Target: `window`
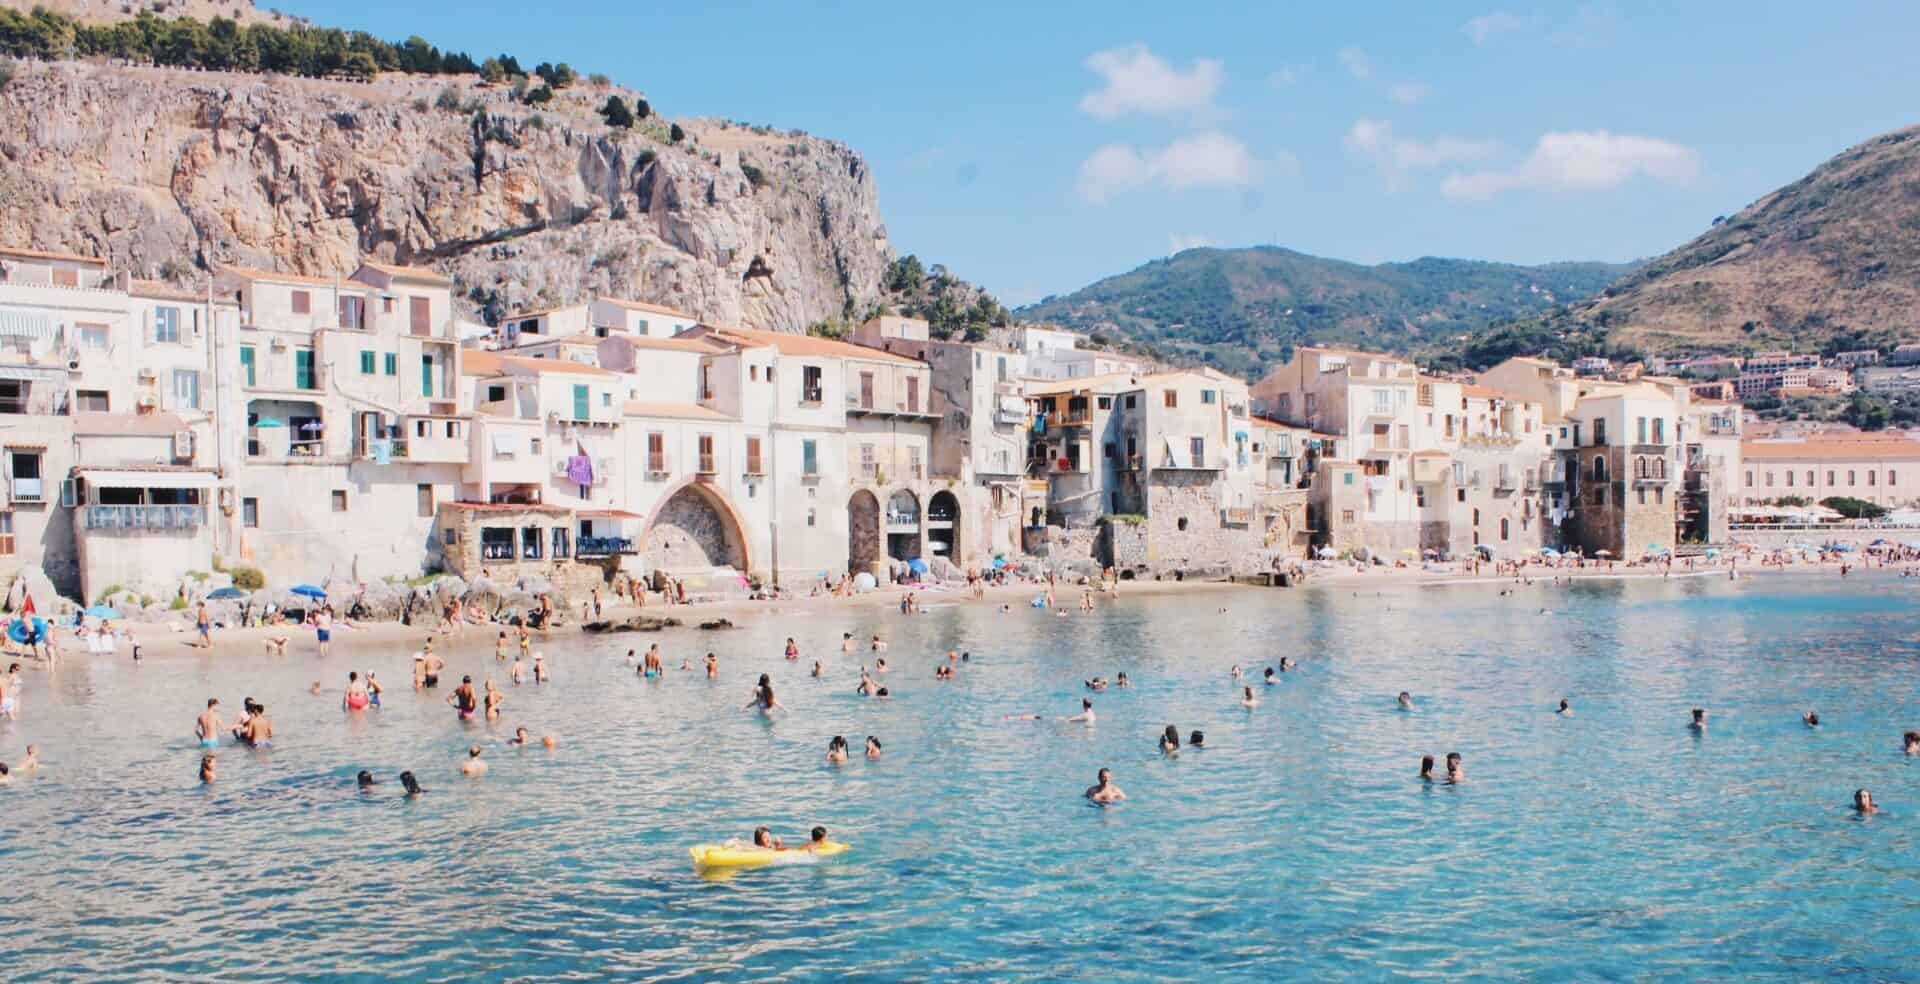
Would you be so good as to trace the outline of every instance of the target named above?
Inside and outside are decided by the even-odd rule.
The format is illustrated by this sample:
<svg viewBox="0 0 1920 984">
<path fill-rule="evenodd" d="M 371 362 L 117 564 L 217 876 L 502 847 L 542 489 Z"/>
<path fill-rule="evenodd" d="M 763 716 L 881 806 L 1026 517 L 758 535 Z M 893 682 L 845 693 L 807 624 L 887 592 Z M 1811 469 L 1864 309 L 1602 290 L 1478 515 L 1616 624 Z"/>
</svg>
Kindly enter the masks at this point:
<svg viewBox="0 0 1920 984">
<path fill-rule="evenodd" d="M 1604 482 L 1608 480 L 1608 471 L 1605 457 L 1597 455 L 1592 458 L 1592 479 L 1597 482 Z"/>
<path fill-rule="evenodd" d="M 1342 510 L 1342 524 L 1349 526 L 1355 523 L 1355 512 L 1352 510 Z"/>
<path fill-rule="evenodd" d="M 563 527 L 554 527 L 551 532 L 551 554 L 554 559 L 566 559 L 570 552 L 570 544 L 569 531 Z"/>
<path fill-rule="evenodd" d="M 414 420 L 414 436 L 423 439 L 427 438 L 429 434 L 430 421 L 424 419 Z"/>
<path fill-rule="evenodd" d="M 70 268 L 57 268 L 52 271 L 52 281 L 54 287 L 77 287 L 79 283 L 78 271 Z"/>
<path fill-rule="evenodd" d="M 1754 472 L 1748 469 L 1745 473 L 1745 487 L 1750 488 L 1754 486 Z"/>
<path fill-rule="evenodd" d="M 429 299 L 424 297 L 409 297 L 409 306 L 410 328 L 413 335 L 420 336 L 426 336 L 431 334 L 431 326 L 430 303 Z"/>
<path fill-rule="evenodd" d="M 92 349 L 103 350 L 108 349 L 110 342 L 109 328 L 105 325 L 84 323 L 75 325 L 81 346 Z"/>
<path fill-rule="evenodd" d="M 457 439 L 461 437 L 461 421 L 453 420 L 449 420 L 445 422 L 445 436 L 450 439 Z"/>
<path fill-rule="evenodd" d="M 1500 540 L 1507 541 L 1510 537 L 1510 518 L 1502 517 L 1500 521 Z"/>
<path fill-rule="evenodd" d="M 373 375 L 376 371 L 376 353 L 371 350 L 364 350 L 359 353 L 359 372 L 364 375 Z"/>
<path fill-rule="evenodd" d="M 180 312 L 178 308 L 168 307 L 156 307 L 155 312 L 153 339 L 154 343 L 168 343 L 177 344 L 181 342 L 180 325 Z"/>
<path fill-rule="evenodd" d="M 421 396 L 431 398 L 434 394 L 434 359 L 429 355 L 423 355 L 421 359 Z"/>
<path fill-rule="evenodd" d="M 809 365 L 803 367 L 802 391 L 801 398 L 801 403 L 819 403 L 823 400 L 822 367 Z"/>
<path fill-rule="evenodd" d="M 1098 409 L 1105 410 L 1110 410 L 1112 407 L 1112 396 L 1098 396 L 1096 399 L 1096 405 Z"/>
<path fill-rule="evenodd" d="M 745 449 L 746 465 L 745 473 L 749 475 L 763 475 L 762 458 L 761 438 L 749 435 L 746 439 Z"/>
<path fill-rule="evenodd" d="M 1765 486 L 1771 488 L 1774 484 L 1774 473 L 1770 471 L 1766 473 L 1765 472 L 1764 481 Z"/>
<path fill-rule="evenodd" d="M 1473 527 L 1478 527 L 1480 524 L 1481 516 L 1480 511 L 1477 507 L 1472 510 L 1471 518 Z"/>
<path fill-rule="evenodd" d="M 816 525 L 816 510 L 813 508 L 808 508 L 806 523 L 808 527 L 812 527 Z"/>
<path fill-rule="evenodd" d="M 1852 486 L 1856 484 L 1856 472 L 1850 469 L 1847 473 L 1848 477 L 1847 482 L 1848 486 Z"/>
<path fill-rule="evenodd" d="M 1190 450 L 1193 468 L 1205 468 L 1205 437 L 1195 436 L 1190 438 Z"/>
<path fill-rule="evenodd" d="M 1311 393 L 1306 393 L 1303 399 L 1303 412 L 1308 416 L 1313 416 L 1317 411 L 1317 394 Z"/>
<path fill-rule="evenodd" d="M 1835 471 L 1829 469 L 1826 480 L 1828 485 L 1831 486 L 1835 484 Z M 1749 480 L 1749 486 L 1751 483 Z"/>
<path fill-rule="evenodd" d="M 1124 408 L 1130 410 L 1137 408 L 1137 394 L 1127 394 L 1124 399 Z"/>
<path fill-rule="evenodd" d="M 860 454 L 860 471 L 862 475 L 871 476 L 875 475 L 877 471 L 877 463 L 875 459 L 875 446 L 871 443 L 862 443 Z"/>
<path fill-rule="evenodd" d="M 649 323 L 646 319 L 638 319 L 635 323 L 635 333 L 639 335 L 645 336 L 650 334 Z"/>
<path fill-rule="evenodd" d="M 309 390 L 317 388 L 313 350 L 308 348 L 294 350 L 294 384 L 296 389 Z"/>
<path fill-rule="evenodd" d="M 1785 487 L 1792 488 L 1795 484 L 1795 477 L 1794 472 L 1789 468 L 1785 473 Z"/>
<path fill-rule="evenodd" d="M 245 385 L 250 387 L 256 385 L 256 348 L 251 345 L 242 345 L 240 349 L 240 361 Z"/>
<path fill-rule="evenodd" d="M 173 373 L 173 409 L 200 409 L 200 385 L 199 374 L 196 370 L 176 369 Z"/>
<path fill-rule="evenodd" d="M 1348 471 L 1343 474 L 1343 485 L 1351 486 L 1355 484 L 1355 473 L 1351 471 Z"/>
<path fill-rule="evenodd" d="M 1137 448 L 1136 439 L 1133 435 L 1129 435 L 1126 440 L 1126 452 L 1127 456 L 1130 461 L 1137 456 Z"/>
<path fill-rule="evenodd" d="M 912 446 L 908 448 L 909 460 L 909 474 L 912 479 L 919 480 L 924 478 L 921 454 L 922 450 L 919 446 Z"/>
<path fill-rule="evenodd" d="M 716 473 L 713 434 L 699 434 L 697 439 L 698 461 L 698 473 L 706 475 L 710 475 Z"/>
<path fill-rule="evenodd" d="M 1177 408 L 1178 404 L 1178 395 L 1176 390 L 1170 389 L 1164 391 L 1163 398 L 1163 403 L 1166 408 Z"/>
<path fill-rule="evenodd" d="M 1203 405 L 1214 405 L 1217 401 L 1217 391 L 1210 389 L 1203 389 L 1201 392 L 1201 401 Z"/>
<path fill-rule="evenodd" d="M 1637 417 L 1636 443 L 1645 444 L 1648 440 L 1648 419 L 1645 417 Z"/>
<path fill-rule="evenodd" d="M 572 411 L 574 420 L 586 420 L 590 418 L 590 387 L 583 384 L 575 384 L 572 388 Z"/>
<path fill-rule="evenodd" d="M 918 377 L 910 376 L 906 380 L 906 408 L 909 413 L 920 413 L 919 394 L 919 385 L 920 381 Z"/>
<path fill-rule="evenodd" d="M 1655 503 L 1658 505 L 1664 504 L 1664 488 L 1656 486 L 1654 489 L 1654 493 Z"/>
<path fill-rule="evenodd" d="M 343 489 L 336 489 L 331 491 L 331 507 L 333 512 L 346 512 L 348 509 L 348 504 L 347 491 Z"/>
<path fill-rule="evenodd" d="M 1637 499 L 1637 504 L 1642 505 L 1646 505 L 1647 495 L 1646 488 L 1641 487 L 1636 489 Z"/>
<path fill-rule="evenodd" d="M 715 397 L 712 382 L 712 364 L 704 363 L 698 367 L 698 378 L 699 398 L 703 400 L 711 400 Z"/>
<path fill-rule="evenodd" d="M 802 476 L 812 477 L 818 475 L 817 441 L 813 439 L 805 439 L 802 443 Z"/>
<path fill-rule="evenodd" d="M 311 314 L 311 297 L 310 292 L 303 290 L 293 290 L 290 297 L 292 314 Z"/>
<path fill-rule="evenodd" d="M 1887 482 L 1889 486 L 1897 484 L 1897 476 L 1895 471 L 1889 469 Z"/>
<path fill-rule="evenodd" d="M 423 483 L 416 486 L 417 515 L 422 518 L 432 518 L 435 513 L 435 498 L 433 485 Z"/>
<path fill-rule="evenodd" d="M 507 399 L 507 387 L 503 385 L 489 385 L 486 390 L 486 402 L 493 403 L 502 402 Z"/>
<path fill-rule="evenodd" d="M 80 390 L 76 392 L 77 402 L 78 413 L 110 413 L 108 391 L 102 390 Z"/>
<path fill-rule="evenodd" d="M 749 374 L 750 382 L 757 382 L 759 378 L 757 365 L 749 365 Z"/>
<path fill-rule="evenodd" d="M 458 543 L 458 530 L 452 527 L 447 527 L 442 530 L 442 544 L 450 547 Z"/>
<path fill-rule="evenodd" d="M 1664 418 L 1655 417 L 1652 421 L 1652 433 L 1653 443 L 1658 444 L 1665 444 Z"/>
<path fill-rule="evenodd" d="M 1187 517 L 1182 516 L 1177 519 L 1177 529 L 1182 532 L 1188 531 L 1189 521 Z"/>
<path fill-rule="evenodd" d="M 1103 457 L 1108 460 L 1114 459 L 1117 453 L 1117 449 L 1114 442 L 1105 442 L 1103 445 Z"/>
<path fill-rule="evenodd" d="M 663 474 L 667 472 L 664 450 L 664 433 L 655 431 L 647 433 L 647 468 L 650 473 L 657 474 Z"/>
<path fill-rule="evenodd" d="M 1594 421 L 1593 443 L 1596 445 L 1604 445 L 1607 443 L 1606 432 L 1606 420 L 1602 418 Z"/>
<path fill-rule="evenodd" d="M 522 537 L 522 560 L 541 560 L 543 555 L 543 539 L 539 526 L 525 528 Z"/>
<path fill-rule="evenodd" d="M 1007 377 L 1007 361 L 1005 356 L 997 356 L 997 380 L 1001 382 L 1005 381 Z"/>
<path fill-rule="evenodd" d="M 1416 507 L 1424 508 L 1427 504 L 1426 490 L 1424 486 L 1416 485 L 1415 490 Z"/>
<path fill-rule="evenodd" d="M 1875 486 L 1877 472 L 1873 470 L 1868 470 L 1866 476 L 1867 480 L 1866 484 L 1869 486 Z"/>
<path fill-rule="evenodd" d="M 11 511 L 0 512 L 0 556 L 10 556 L 15 554 L 14 517 Z"/>
<path fill-rule="evenodd" d="M 383 374 L 390 377 L 396 377 L 398 374 L 398 360 L 397 353 L 385 353 L 383 361 Z"/>
<path fill-rule="evenodd" d="M 603 390 L 601 393 L 601 404 L 603 408 L 611 407 L 612 394 L 610 390 Z"/>
<path fill-rule="evenodd" d="M 1806 484 L 1809 488 L 1815 485 L 1815 472 L 1809 469 L 1806 473 Z"/>
</svg>

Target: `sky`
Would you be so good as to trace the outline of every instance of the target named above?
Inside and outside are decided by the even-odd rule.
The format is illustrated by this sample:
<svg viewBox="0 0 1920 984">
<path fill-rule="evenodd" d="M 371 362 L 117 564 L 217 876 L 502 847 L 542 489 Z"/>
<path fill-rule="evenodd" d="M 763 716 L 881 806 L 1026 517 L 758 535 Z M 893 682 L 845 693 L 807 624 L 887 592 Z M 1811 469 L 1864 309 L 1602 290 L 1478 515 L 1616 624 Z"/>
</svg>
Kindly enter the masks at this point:
<svg viewBox="0 0 1920 984">
<path fill-rule="evenodd" d="M 1660 254 L 1857 142 L 1920 121 L 1920 4 L 1905 2 L 1474 3 L 1167 4 L 1055 3 L 641 3 L 577 0 L 560 8 L 502 0 L 467 0 L 458 6 L 412 1 L 278 0 L 279 10 L 397 40 L 416 33 L 445 49 L 567 63 L 644 91 L 657 112 L 796 128 L 851 144 L 870 162 L 893 246 L 985 286 L 1011 306 L 1074 289 L 1189 246 L 1270 244 L 1362 263 L 1446 256 L 1528 263 L 1581 259 L 1621 261 Z"/>
</svg>

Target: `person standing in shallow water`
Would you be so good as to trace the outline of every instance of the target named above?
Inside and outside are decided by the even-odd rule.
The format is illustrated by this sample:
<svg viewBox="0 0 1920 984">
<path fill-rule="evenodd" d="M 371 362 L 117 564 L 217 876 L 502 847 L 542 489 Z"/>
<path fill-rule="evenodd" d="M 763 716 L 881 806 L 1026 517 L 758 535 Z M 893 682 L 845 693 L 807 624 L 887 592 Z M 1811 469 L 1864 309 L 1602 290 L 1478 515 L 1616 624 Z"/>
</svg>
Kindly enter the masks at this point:
<svg viewBox="0 0 1920 984">
<path fill-rule="evenodd" d="M 1098 771 L 1096 784 L 1088 788 L 1084 794 L 1085 798 L 1097 804 L 1108 804 L 1121 802 L 1126 799 L 1126 794 L 1112 780 L 1111 769 L 1102 768 Z"/>
</svg>

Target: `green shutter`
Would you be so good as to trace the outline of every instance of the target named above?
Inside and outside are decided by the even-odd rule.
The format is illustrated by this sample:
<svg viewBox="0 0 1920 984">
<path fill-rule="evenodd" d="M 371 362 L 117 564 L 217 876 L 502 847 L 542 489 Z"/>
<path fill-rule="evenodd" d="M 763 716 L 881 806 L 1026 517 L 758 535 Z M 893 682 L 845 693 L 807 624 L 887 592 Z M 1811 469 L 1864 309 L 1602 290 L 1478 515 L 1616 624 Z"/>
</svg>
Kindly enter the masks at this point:
<svg viewBox="0 0 1920 984">
<path fill-rule="evenodd" d="M 314 354 L 312 350 L 296 350 L 295 355 L 295 386 L 299 389 L 316 389 L 316 384 L 314 369 Z"/>
<path fill-rule="evenodd" d="M 384 356 L 384 374 L 388 376 L 397 376 L 397 353 L 386 353 Z"/>
<path fill-rule="evenodd" d="M 813 439 L 803 440 L 803 475 L 812 475 L 817 474 L 817 444 Z"/>
<path fill-rule="evenodd" d="M 246 386 L 255 386 L 255 348 L 251 346 L 242 346 L 240 350 L 240 359 Z"/>
<path fill-rule="evenodd" d="M 370 375 L 375 373 L 375 353 L 370 350 L 363 350 L 360 354 L 360 372 L 364 375 Z"/>
<path fill-rule="evenodd" d="M 575 384 L 573 390 L 574 420 L 586 420 L 590 418 L 589 386 L 582 384 Z"/>
<path fill-rule="evenodd" d="M 428 356 L 423 355 L 421 362 L 422 377 L 421 375 L 422 388 L 421 395 L 427 397 L 434 396 L 433 377 L 433 360 Z"/>
</svg>

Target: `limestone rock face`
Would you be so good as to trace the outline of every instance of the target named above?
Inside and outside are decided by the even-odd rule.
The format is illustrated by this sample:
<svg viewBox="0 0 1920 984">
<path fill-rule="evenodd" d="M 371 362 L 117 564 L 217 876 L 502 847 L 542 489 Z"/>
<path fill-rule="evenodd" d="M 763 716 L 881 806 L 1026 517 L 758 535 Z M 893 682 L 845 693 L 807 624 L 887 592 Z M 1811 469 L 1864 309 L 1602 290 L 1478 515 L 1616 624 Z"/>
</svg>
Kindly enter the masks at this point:
<svg viewBox="0 0 1920 984">
<path fill-rule="evenodd" d="M 390 75 L 361 83 L 66 62 L 19 65 L 0 95 L 0 243 L 104 256 L 116 269 L 188 283 L 202 282 L 215 263 L 235 263 L 317 275 L 346 274 L 362 259 L 432 266 L 454 278 L 469 313 L 492 321 L 512 310 L 574 302 L 596 292 L 672 305 L 708 321 L 792 331 L 880 300 L 882 276 L 892 257 L 867 164 L 846 145 L 806 135 L 707 120 L 679 120 L 686 139 L 670 142 L 668 122 L 655 116 L 626 131 L 606 127 L 596 110 L 613 93 L 633 102 L 637 93 L 579 83 L 537 110 L 521 104 L 509 88 L 461 78 Z"/>
</svg>

